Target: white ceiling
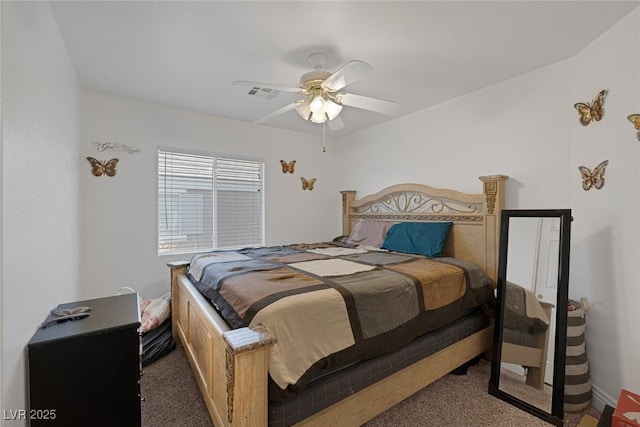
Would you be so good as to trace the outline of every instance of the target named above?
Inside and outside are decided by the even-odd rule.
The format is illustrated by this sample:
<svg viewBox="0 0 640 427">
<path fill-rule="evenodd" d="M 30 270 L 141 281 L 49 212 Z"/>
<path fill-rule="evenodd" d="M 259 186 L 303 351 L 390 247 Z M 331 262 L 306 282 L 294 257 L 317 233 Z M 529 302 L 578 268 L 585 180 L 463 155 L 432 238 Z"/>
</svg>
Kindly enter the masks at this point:
<svg viewBox="0 0 640 427">
<path fill-rule="evenodd" d="M 493 1 L 373 1 L 291 1 L 285 2 L 263 1 L 142 2 L 52 1 L 51 6 L 82 85 L 86 89 L 248 122 L 253 121 L 299 98 L 296 94 L 282 92 L 272 100 L 247 95 L 248 88 L 232 85 L 233 80 L 252 80 L 297 87 L 300 75 L 312 69 L 307 56 L 314 52 L 324 52 L 328 57 L 325 69 L 333 72 L 352 59 L 361 59 L 373 67 L 374 72 L 346 87 L 344 91 L 398 102 L 406 114 L 571 57 L 639 5 L 637 1 Z M 341 115 L 346 128 L 331 135 L 337 137 L 384 122 L 393 117 L 345 106 Z M 264 125 L 321 135 L 323 126 L 303 121 L 293 110 Z"/>
</svg>

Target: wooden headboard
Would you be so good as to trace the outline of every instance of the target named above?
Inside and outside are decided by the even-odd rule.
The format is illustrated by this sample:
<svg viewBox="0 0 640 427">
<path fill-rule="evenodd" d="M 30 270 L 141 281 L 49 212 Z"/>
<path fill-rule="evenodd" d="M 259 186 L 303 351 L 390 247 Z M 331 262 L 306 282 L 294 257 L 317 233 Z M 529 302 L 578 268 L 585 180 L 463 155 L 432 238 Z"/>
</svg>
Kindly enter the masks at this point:
<svg viewBox="0 0 640 427">
<path fill-rule="evenodd" d="M 343 215 L 343 235 L 349 235 L 354 222 L 359 219 L 396 222 L 407 221 L 451 221 L 453 224 L 442 256 L 450 256 L 473 262 L 483 267 L 489 277 L 495 282 L 497 277 L 498 251 L 500 224 L 500 214 L 504 206 L 505 182 L 509 176 L 501 175 L 480 176 L 483 186 L 483 192 L 478 194 L 468 194 L 449 189 L 439 189 L 420 184 L 402 184 L 391 186 L 371 195 L 356 200 L 356 191 L 342 191 Z"/>
</svg>

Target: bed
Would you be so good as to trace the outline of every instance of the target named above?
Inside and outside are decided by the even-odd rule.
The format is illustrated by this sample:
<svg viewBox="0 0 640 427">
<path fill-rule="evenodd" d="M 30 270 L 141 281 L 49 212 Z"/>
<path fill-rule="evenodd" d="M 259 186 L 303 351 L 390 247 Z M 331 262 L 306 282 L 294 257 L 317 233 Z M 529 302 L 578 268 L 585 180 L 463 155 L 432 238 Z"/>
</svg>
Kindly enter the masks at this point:
<svg viewBox="0 0 640 427">
<path fill-rule="evenodd" d="M 549 334 L 549 324 L 553 305 L 539 300 L 531 291 L 511 282 L 507 282 L 506 285 L 504 325 L 501 362 L 516 364 L 527 368 L 526 375 L 526 384 L 541 390 L 545 387 L 544 381 L 547 361 L 547 354 Z"/>
<path fill-rule="evenodd" d="M 180 341 L 191 364 L 212 420 L 216 426 L 258 426 L 275 425 L 269 416 L 278 411 L 269 404 L 275 374 L 269 369 L 278 350 L 285 342 L 260 321 L 245 327 L 243 317 L 227 322 L 189 278 L 198 269 L 189 267 L 189 262 L 170 263 L 172 290 L 172 326 L 175 339 Z M 496 280 L 500 213 L 504 205 L 504 183 L 508 177 L 501 175 L 482 176 L 482 193 L 467 194 L 447 189 L 438 189 L 418 184 L 401 184 L 389 187 L 377 193 L 357 199 L 354 191 L 342 191 L 342 227 L 344 236 L 350 236 L 355 225 L 365 221 L 397 223 L 451 223 L 441 256 L 478 265 L 492 282 Z M 455 336 L 442 348 L 424 357 L 411 361 L 409 365 L 357 390 L 348 390 L 337 400 L 296 418 L 291 425 L 360 425 L 471 359 L 491 349 L 493 329 L 487 322 L 472 332 L 460 337 Z M 339 366 L 328 366 L 328 373 L 302 381 L 302 385 L 322 384 L 325 379 L 347 374 L 358 369 L 369 369 L 381 359 L 395 356 L 396 352 L 361 361 L 341 370 Z M 439 325 L 434 331 L 412 340 L 406 348 L 419 344 L 423 340 L 435 339 L 447 329 Z M 224 312 L 224 301 L 217 301 L 219 309 Z M 340 333 L 339 328 L 330 332 L 330 337 Z M 323 245 L 312 245 L 311 249 L 324 249 Z M 313 270 L 313 277 L 323 277 L 321 273 Z M 254 253 L 242 253 L 250 258 L 254 259 Z M 462 316 L 458 321 L 463 322 L 469 316 Z M 296 246 L 295 250 L 308 249 Z"/>
</svg>

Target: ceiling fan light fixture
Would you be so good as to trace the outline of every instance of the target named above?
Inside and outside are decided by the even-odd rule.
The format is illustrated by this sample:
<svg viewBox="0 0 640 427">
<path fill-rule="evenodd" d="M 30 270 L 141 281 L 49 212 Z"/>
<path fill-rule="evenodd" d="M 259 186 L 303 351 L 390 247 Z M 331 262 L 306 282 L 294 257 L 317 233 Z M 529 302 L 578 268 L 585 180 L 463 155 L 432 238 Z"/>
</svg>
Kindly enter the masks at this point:
<svg viewBox="0 0 640 427">
<path fill-rule="evenodd" d="M 321 124 L 326 122 L 328 117 L 327 117 L 326 113 L 319 113 L 313 112 L 310 118 L 309 119 L 311 122 Z"/>
<path fill-rule="evenodd" d="M 327 103 L 323 98 L 321 95 L 316 95 L 310 104 L 310 110 L 314 113 L 321 114 L 325 112 L 327 108 Z"/>
<path fill-rule="evenodd" d="M 327 103 L 327 107 L 326 114 L 329 120 L 333 120 L 341 111 L 343 107 L 340 105 L 328 99 Z"/>
<path fill-rule="evenodd" d="M 309 120 L 311 116 L 312 113 L 310 108 L 310 104 L 309 100 L 305 100 L 303 101 L 298 103 L 295 107 L 295 109 L 301 117 L 305 120 Z"/>
<path fill-rule="evenodd" d="M 324 123 L 328 120 L 333 120 L 338 116 L 342 109 L 342 105 L 336 103 L 319 95 L 312 98 L 308 98 L 303 101 L 299 101 L 295 107 L 295 109 L 301 117 L 305 120 L 320 124 Z M 321 109 L 316 107 L 321 106 Z"/>
</svg>

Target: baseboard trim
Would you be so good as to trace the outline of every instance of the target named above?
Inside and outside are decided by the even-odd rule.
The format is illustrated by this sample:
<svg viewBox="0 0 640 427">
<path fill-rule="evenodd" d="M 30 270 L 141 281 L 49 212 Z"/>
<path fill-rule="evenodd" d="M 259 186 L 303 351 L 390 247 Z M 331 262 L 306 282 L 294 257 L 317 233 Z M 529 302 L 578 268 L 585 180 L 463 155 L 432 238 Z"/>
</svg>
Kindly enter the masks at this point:
<svg viewBox="0 0 640 427">
<path fill-rule="evenodd" d="M 607 393 L 601 388 L 594 384 L 592 384 L 592 406 L 599 411 L 602 412 L 606 404 L 614 408 L 617 404 L 617 398 L 614 398 Z"/>
</svg>

